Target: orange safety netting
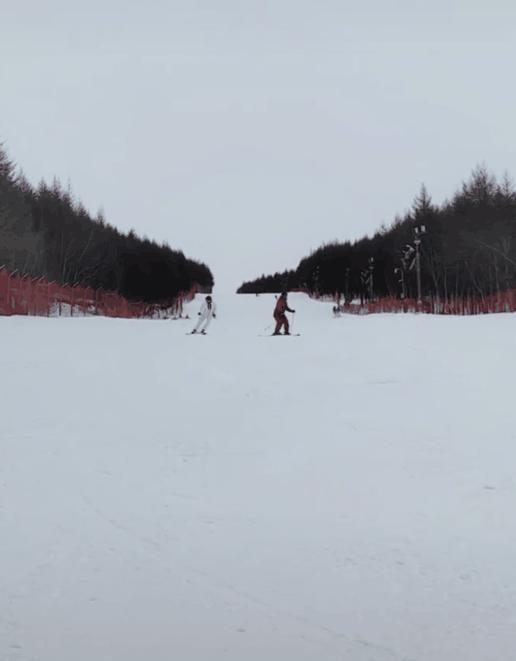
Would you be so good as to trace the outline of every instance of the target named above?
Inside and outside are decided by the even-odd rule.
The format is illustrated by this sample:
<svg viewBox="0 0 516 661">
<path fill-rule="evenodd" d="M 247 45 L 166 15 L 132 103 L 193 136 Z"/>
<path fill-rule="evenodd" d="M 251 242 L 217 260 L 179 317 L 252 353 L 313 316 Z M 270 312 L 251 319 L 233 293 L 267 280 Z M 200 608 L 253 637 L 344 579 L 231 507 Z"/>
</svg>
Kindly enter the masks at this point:
<svg viewBox="0 0 516 661">
<path fill-rule="evenodd" d="M 0 267 L 0 315 L 72 316 L 95 315 L 125 318 L 133 318 L 154 317 L 164 306 L 130 301 L 116 293 L 74 285 L 62 285 L 39 278 L 9 272 L 5 267 Z M 186 301 L 191 300 L 197 291 L 195 286 L 189 291 L 180 293 L 177 300 Z"/>
<path fill-rule="evenodd" d="M 433 314 L 456 315 L 472 315 L 493 313 L 510 312 L 516 311 L 516 289 L 481 297 L 450 298 L 446 300 L 434 299 L 426 299 L 420 303 L 413 299 L 399 299 L 392 297 L 387 297 L 368 302 L 344 304 L 339 307 L 339 311 L 355 314 L 386 313 L 398 313 L 419 312 Z"/>
</svg>

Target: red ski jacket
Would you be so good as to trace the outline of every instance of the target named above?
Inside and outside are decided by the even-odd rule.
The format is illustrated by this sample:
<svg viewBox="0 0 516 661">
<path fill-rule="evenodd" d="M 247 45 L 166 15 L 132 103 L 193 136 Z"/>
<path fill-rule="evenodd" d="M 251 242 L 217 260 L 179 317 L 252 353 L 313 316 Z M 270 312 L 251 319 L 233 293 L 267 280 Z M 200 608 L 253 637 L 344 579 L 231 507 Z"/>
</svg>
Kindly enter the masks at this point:
<svg viewBox="0 0 516 661">
<path fill-rule="evenodd" d="M 273 314 L 274 318 L 283 317 L 286 311 L 293 312 L 293 310 L 289 308 L 285 297 L 280 297 L 277 302 Z"/>
</svg>

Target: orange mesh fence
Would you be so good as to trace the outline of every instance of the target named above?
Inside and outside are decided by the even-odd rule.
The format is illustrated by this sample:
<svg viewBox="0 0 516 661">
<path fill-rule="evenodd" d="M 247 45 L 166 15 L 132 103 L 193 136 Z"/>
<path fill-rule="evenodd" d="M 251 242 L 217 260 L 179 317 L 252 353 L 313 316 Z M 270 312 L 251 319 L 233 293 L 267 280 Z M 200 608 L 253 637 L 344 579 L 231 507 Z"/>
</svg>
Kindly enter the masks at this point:
<svg viewBox="0 0 516 661">
<path fill-rule="evenodd" d="M 196 285 L 186 292 L 180 292 L 176 300 L 166 305 L 148 304 L 141 302 L 130 301 L 116 293 L 100 289 L 96 290 L 78 285 L 63 285 L 40 278 L 33 278 L 29 276 L 12 273 L 0 266 L 0 315 L 74 316 L 97 315 L 124 318 L 158 317 L 163 311 L 176 305 L 178 301 L 192 301 L 197 291 Z"/>
<path fill-rule="evenodd" d="M 413 299 L 399 299 L 392 297 L 387 297 L 361 303 L 342 304 L 338 311 L 355 314 L 390 313 L 413 313 L 418 312 L 423 313 L 449 315 L 473 315 L 516 311 L 516 289 L 514 289 L 483 297 L 475 297 L 453 298 L 445 300 L 435 299 L 426 299 L 420 303 Z"/>
</svg>

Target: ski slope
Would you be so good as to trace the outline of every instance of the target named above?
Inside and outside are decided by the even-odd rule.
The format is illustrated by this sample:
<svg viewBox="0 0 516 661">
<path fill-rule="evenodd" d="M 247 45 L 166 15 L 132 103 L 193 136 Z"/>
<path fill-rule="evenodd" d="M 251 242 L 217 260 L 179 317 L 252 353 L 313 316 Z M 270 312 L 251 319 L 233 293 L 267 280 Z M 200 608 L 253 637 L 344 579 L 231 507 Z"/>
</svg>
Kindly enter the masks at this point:
<svg viewBox="0 0 516 661">
<path fill-rule="evenodd" d="M 0 420 L 0 657 L 1 661 L 513 661 L 516 657 L 516 433 L 514 403 L 516 320 L 514 315 L 456 318 L 397 315 L 331 318 L 331 305 L 291 295 L 298 338 L 261 337 L 271 320 L 273 297 L 214 296 L 219 312 L 206 337 L 186 336 L 195 321 L 133 321 L 96 318 L 74 319 L 0 318 L 1 415 Z"/>
</svg>

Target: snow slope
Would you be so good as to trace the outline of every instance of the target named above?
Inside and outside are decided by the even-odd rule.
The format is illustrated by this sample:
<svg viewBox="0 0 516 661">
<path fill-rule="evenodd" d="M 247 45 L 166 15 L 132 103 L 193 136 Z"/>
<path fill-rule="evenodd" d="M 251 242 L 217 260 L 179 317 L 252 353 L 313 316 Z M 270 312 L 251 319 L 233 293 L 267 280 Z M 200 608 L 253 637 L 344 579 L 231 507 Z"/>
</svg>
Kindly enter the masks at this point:
<svg viewBox="0 0 516 661">
<path fill-rule="evenodd" d="M 271 320 L 272 297 L 217 297 L 218 315 L 207 337 L 185 336 L 193 321 L 132 321 L 95 318 L 79 319 L 1 318 L 0 515 L 0 660 L 5 661 L 337 661 L 513 661 L 516 656 L 516 435 L 513 386 L 516 344 L 515 315 L 456 318 L 418 316 L 331 317 L 330 305 L 312 302 L 300 295 L 291 297 L 301 338 L 259 337 Z"/>
</svg>

